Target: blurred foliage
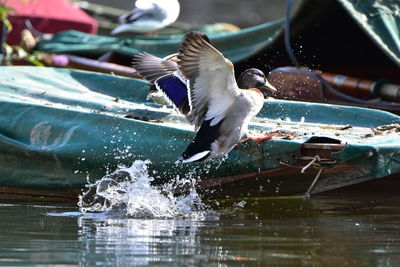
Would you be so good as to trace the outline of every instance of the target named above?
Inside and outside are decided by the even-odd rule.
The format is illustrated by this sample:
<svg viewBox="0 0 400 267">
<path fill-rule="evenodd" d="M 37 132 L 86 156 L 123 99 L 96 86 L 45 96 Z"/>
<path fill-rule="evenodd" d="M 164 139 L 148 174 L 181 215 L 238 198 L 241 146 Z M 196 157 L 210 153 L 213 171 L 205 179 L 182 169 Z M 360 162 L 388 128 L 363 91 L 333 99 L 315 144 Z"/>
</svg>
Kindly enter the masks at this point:
<svg viewBox="0 0 400 267">
<path fill-rule="evenodd" d="M 4 25 L 6 29 L 7 32 L 10 32 L 12 29 L 12 27 L 11 23 L 8 18 L 8 13 L 11 12 L 15 11 L 14 9 L 6 6 L 7 1 L 5 0 L 2 1 L 0 0 L 0 20 Z"/>
<path fill-rule="evenodd" d="M 26 62 L 36 66 L 44 66 L 39 59 L 39 53 L 35 52 L 31 53 L 26 51 L 25 49 L 18 45 L 11 45 L 7 44 L 6 39 L 6 34 L 12 31 L 12 24 L 8 18 L 8 15 L 16 10 L 8 6 L 7 7 L 8 0 L 0 0 L 0 23 L 2 27 L 1 31 L 2 35 L 1 38 L 1 42 L 0 65 L 13 65 L 17 62 Z M 19 0 L 27 4 L 28 0 Z"/>
<path fill-rule="evenodd" d="M 35 51 L 31 53 L 26 51 L 25 49 L 18 45 L 8 45 L 7 43 L 3 43 L 3 49 L 5 52 L 3 56 L 3 64 L 1 65 L 13 65 L 17 62 L 26 62 L 36 66 L 45 66 L 40 60 L 40 56 L 41 52 Z"/>
</svg>

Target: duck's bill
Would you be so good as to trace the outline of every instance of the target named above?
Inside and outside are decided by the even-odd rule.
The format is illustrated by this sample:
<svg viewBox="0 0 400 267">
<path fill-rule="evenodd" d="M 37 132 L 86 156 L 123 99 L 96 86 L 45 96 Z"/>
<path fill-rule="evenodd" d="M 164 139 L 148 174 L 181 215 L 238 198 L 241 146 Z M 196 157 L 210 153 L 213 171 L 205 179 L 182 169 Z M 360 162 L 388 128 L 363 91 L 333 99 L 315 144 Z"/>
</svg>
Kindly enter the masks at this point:
<svg viewBox="0 0 400 267">
<path fill-rule="evenodd" d="M 277 89 L 271 84 L 270 83 L 267 79 L 265 83 L 261 88 L 261 89 L 265 89 L 264 90 L 270 93 L 274 93 L 277 92 Z"/>
</svg>

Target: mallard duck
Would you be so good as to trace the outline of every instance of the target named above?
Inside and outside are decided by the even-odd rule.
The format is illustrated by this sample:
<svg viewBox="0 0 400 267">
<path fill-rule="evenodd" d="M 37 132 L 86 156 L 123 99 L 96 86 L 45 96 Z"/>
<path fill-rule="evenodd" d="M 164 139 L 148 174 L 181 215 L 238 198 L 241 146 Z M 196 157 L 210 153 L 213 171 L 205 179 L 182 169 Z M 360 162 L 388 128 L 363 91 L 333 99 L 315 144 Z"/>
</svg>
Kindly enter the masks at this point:
<svg viewBox="0 0 400 267">
<path fill-rule="evenodd" d="M 248 123 L 261 109 L 264 103 L 264 98 L 267 92 L 273 92 L 277 90 L 268 82 L 264 73 L 257 69 L 248 69 L 239 76 L 239 87 L 236 83 L 233 64 L 211 45 L 207 37 L 199 32 L 189 32 L 184 38 L 180 46 L 179 53 L 172 59 L 162 59 L 144 52 L 134 58 L 133 67 L 147 80 L 151 82 L 161 92 L 166 96 L 170 103 L 186 116 L 189 121 L 194 124 L 197 131 L 196 136 L 182 155 L 181 162 L 205 161 L 226 155 L 238 143 L 249 139 L 258 141 L 267 140 L 271 136 L 261 137 L 251 137 L 248 133 Z"/>
</svg>

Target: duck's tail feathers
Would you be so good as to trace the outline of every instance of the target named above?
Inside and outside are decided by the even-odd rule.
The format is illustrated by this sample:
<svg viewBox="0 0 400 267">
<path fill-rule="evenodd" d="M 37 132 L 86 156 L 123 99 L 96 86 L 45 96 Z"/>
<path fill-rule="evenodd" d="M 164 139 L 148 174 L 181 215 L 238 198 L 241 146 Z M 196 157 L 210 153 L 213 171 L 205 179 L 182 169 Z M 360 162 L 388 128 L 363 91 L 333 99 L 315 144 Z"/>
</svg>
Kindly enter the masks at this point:
<svg viewBox="0 0 400 267">
<path fill-rule="evenodd" d="M 203 123 L 196 135 L 195 139 L 191 142 L 187 148 L 182 154 L 182 163 L 192 162 L 199 161 L 203 161 L 208 159 L 211 153 L 211 147 L 214 142 L 219 138 L 220 134 L 220 128 L 223 122 L 223 120 L 214 126 L 210 126 L 211 120 L 208 120 L 203 122 Z"/>
<path fill-rule="evenodd" d="M 207 151 L 205 151 L 198 153 L 194 155 L 189 158 L 185 159 L 183 157 L 178 160 L 177 162 L 182 163 L 198 162 L 203 160 L 207 158 L 209 156 L 210 152 L 208 149 Z"/>
</svg>

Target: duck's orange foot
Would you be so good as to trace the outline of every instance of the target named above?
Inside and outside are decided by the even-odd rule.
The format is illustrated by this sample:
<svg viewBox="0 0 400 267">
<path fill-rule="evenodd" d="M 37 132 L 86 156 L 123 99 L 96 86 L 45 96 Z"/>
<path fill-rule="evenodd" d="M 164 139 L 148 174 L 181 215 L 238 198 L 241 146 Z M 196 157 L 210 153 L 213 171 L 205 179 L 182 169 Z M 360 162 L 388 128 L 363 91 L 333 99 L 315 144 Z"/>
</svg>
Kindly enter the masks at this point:
<svg viewBox="0 0 400 267">
<path fill-rule="evenodd" d="M 278 135 L 277 133 L 271 133 L 271 134 L 264 136 L 259 137 L 253 136 L 251 136 L 241 142 L 246 142 L 250 140 L 258 142 L 262 142 L 268 140 L 269 140 Z"/>
</svg>

